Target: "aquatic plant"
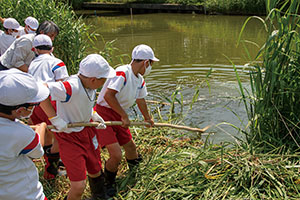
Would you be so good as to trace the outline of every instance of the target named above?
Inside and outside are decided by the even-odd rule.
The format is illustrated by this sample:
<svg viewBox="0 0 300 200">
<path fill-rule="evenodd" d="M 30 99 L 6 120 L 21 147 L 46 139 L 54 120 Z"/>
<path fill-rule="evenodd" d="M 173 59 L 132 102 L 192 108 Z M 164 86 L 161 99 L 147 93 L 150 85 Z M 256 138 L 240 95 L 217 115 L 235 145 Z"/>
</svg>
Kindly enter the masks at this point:
<svg viewBox="0 0 300 200">
<path fill-rule="evenodd" d="M 298 14 L 300 3 L 299 1 L 286 1 L 281 5 L 282 1 L 274 1 L 268 0 L 267 3 L 268 16 L 264 19 L 257 17 L 250 17 L 245 23 L 241 32 L 241 35 L 247 23 L 250 19 L 259 19 L 264 25 L 268 35 L 266 42 L 258 53 L 256 57 L 255 61 L 262 59 L 262 63 L 253 62 L 254 67 L 250 73 L 250 79 L 251 89 L 249 92 L 240 85 L 241 92 L 248 115 L 250 132 L 245 134 L 250 147 L 255 151 L 256 146 L 262 146 L 265 152 L 275 149 L 279 152 L 289 151 L 293 151 L 300 148 L 299 124 L 300 108 L 299 100 L 300 96 L 300 53 L 299 55 L 300 45 L 299 29 L 300 17 Z"/>
</svg>

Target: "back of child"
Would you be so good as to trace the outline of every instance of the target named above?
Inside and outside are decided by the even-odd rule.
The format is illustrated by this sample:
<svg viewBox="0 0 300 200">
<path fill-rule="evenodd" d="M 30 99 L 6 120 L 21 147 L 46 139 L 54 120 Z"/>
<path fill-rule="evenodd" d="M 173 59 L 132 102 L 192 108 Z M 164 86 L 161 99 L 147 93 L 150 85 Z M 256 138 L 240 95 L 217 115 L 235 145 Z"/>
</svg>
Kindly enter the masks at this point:
<svg viewBox="0 0 300 200">
<path fill-rule="evenodd" d="M 68 79 L 58 82 L 49 82 L 47 83 L 52 99 L 57 101 L 57 115 L 59 116 L 68 123 L 85 122 L 90 122 L 91 118 L 95 121 L 101 122 L 97 128 L 105 128 L 104 122 L 97 113 L 93 113 L 93 108 L 96 96 L 96 89 L 103 85 L 106 79 L 114 76 L 115 72 L 109 65 L 105 59 L 101 56 L 96 54 L 91 54 L 81 61 L 78 74 L 70 76 Z M 93 198 L 94 199 L 101 198 L 105 195 L 104 188 L 104 178 L 102 174 L 102 170 L 99 146 L 96 137 L 96 131 L 94 127 L 77 127 L 64 129 L 64 132 L 56 133 L 55 134 L 59 144 L 61 158 L 66 168 L 67 173 L 71 183 L 71 188 L 68 194 L 68 198 L 73 199 L 79 199 L 83 193 L 85 187 L 86 171 L 88 172 L 89 178 L 89 182 Z"/>
<path fill-rule="evenodd" d="M 32 76 L 17 69 L 13 69 L 0 72 L 0 93 L 5 95 L 0 95 L 0 181 L 0 200 L 7 200 L 17 199 L 28 200 L 43 200 L 47 199 L 43 193 L 43 188 L 39 180 L 38 172 L 31 158 L 39 158 L 44 154 L 39 134 L 26 125 L 16 119 L 20 117 L 26 117 L 26 115 L 30 114 L 29 107 L 33 108 L 35 103 L 42 101 L 48 97 L 50 91 L 42 84 L 37 84 Z M 46 124 L 44 122 L 43 127 L 46 128 Z"/>
<path fill-rule="evenodd" d="M 66 66 L 63 61 L 57 58 L 52 54 L 53 50 L 53 47 L 51 39 L 48 35 L 42 34 L 38 34 L 34 39 L 32 43 L 35 53 L 37 57 L 31 62 L 28 69 L 28 73 L 34 76 L 37 81 L 46 82 L 53 82 L 63 80 L 69 77 Z M 52 141 L 52 134 L 48 129 L 48 139 L 44 147 L 45 153 L 45 160 L 46 164 L 44 174 L 44 179 L 54 179 L 59 173 L 58 169 L 59 161 L 59 150 L 54 137 L 54 144 Z M 44 122 L 51 126 L 51 123 L 48 118 L 48 117 L 40 106 L 36 106 L 30 118 L 33 124 L 38 124 Z M 56 109 L 56 101 L 51 101 L 53 107 Z"/>
</svg>

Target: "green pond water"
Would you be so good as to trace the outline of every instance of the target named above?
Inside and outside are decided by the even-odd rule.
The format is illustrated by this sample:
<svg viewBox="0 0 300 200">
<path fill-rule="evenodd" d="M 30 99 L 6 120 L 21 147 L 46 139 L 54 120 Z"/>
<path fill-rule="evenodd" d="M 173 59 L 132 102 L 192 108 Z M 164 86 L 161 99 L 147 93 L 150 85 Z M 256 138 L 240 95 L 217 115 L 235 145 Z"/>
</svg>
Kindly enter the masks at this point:
<svg viewBox="0 0 300 200">
<path fill-rule="evenodd" d="M 84 17 L 84 21 L 95 26 L 94 31 L 100 35 L 94 46 L 101 49 L 105 46 L 103 41 L 116 40 L 114 46 L 119 50 L 114 54 L 123 55 L 124 63 L 129 63 L 132 49 L 139 44 L 146 44 L 152 47 L 160 61 L 154 64 L 150 75 L 145 78 L 149 94 L 147 99 L 151 100 L 164 101 L 164 96 L 169 98 L 179 85 L 184 102 L 191 102 L 196 87 L 200 85 L 200 92 L 197 101 L 193 106 L 193 110 L 189 110 L 189 106 L 185 106 L 182 112 L 186 114 L 183 120 L 184 125 L 202 128 L 208 125 L 213 125 L 210 131 L 216 133 L 209 138 L 214 142 L 233 140 L 232 136 L 243 137 L 233 128 L 221 122 L 227 122 L 243 128 L 247 123 L 247 119 L 243 104 L 238 97 L 240 96 L 234 71 L 229 59 L 236 65 L 241 79 L 246 88 L 249 84 L 248 68 L 247 63 L 256 56 L 260 46 L 264 43 L 267 34 L 258 20 L 250 20 L 242 36 L 244 40 L 255 42 L 258 46 L 248 43 L 237 45 L 238 36 L 247 16 L 224 16 L 220 15 L 212 16 L 193 14 L 178 14 L 164 13 L 129 15 L 109 14 L 96 11 Z M 114 58 L 110 64 L 114 67 L 121 63 Z M 161 109 L 164 116 L 169 110 L 169 106 L 165 106 Z M 213 71 L 208 79 L 209 87 L 205 82 L 208 71 Z M 181 108 L 177 104 L 175 111 L 180 112 Z M 248 48 L 248 54 L 245 50 L 244 46 Z M 90 53 L 96 53 L 91 48 Z M 154 106 L 150 106 L 153 111 Z"/>
</svg>

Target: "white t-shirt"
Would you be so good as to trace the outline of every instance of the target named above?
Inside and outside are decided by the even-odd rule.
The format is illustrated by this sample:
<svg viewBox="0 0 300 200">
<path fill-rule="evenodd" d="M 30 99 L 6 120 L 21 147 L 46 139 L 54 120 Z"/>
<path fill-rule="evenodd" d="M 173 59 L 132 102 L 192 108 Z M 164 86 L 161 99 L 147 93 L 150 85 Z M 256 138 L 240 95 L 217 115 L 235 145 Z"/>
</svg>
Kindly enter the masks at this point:
<svg viewBox="0 0 300 200">
<path fill-rule="evenodd" d="M 65 66 L 64 62 L 57 58 L 48 54 L 42 54 L 37 57 L 33 60 L 29 66 L 28 73 L 33 75 L 37 81 L 48 82 L 55 82 L 56 80 L 63 79 L 69 77 L 66 66 Z"/>
<path fill-rule="evenodd" d="M 39 140 L 39 135 L 36 133 L 29 127 L 19 122 L 18 120 L 14 121 L 0 117 L 0 200 L 7 200 L 19 199 L 26 200 L 44 200 L 43 188 L 39 180 L 39 176 L 36 167 L 31 158 L 38 158 L 42 157 L 44 152 Z"/>
<path fill-rule="evenodd" d="M 6 34 L 6 33 L 1 30 L 0 31 L 0 56 L 4 54 L 4 53 L 9 47 L 16 39 L 14 36 Z"/>
<path fill-rule="evenodd" d="M 32 42 L 35 36 L 35 34 L 26 34 L 15 40 L 9 47 L 3 55 L 1 55 L 0 60 L 1 64 L 8 68 L 18 68 L 23 65 L 25 64 L 28 66 L 30 65 L 31 61 L 35 58 L 35 54 L 32 50 Z"/>
<path fill-rule="evenodd" d="M 84 88 L 81 81 L 77 75 L 73 75 L 64 81 L 54 82 L 47 82 L 52 100 L 56 100 L 57 110 L 57 115 L 59 116 L 68 123 L 84 122 L 85 123 L 90 121 L 92 114 L 95 99 L 96 95 L 96 90 L 88 89 Z M 77 127 L 73 128 L 69 128 L 63 132 L 69 133 L 74 132 L 78 132 L 84 129 L 84 127 Z"/>
<path fill-rule="evenodd" d="M 133 73 L 131 65 L 124 65 L 117 68 L 116 69 L 116 76 L 107 80 L 102 88 L 97 100 L 97 104 L 110 108 L 110 107 L 105 100 L 104 97 L 107 88 L 112 89 L 118 91 L 116 95 L 116 97 L 119 103 L 124 110 L 129 108 L 130 107 L 135 103 L 136 99 L 141 99 L 146 97 L 147 95 L 147 91 L 145 82 L 143 76 L 139 74 L 136 77 L 134 73 Z"/>
</svg>

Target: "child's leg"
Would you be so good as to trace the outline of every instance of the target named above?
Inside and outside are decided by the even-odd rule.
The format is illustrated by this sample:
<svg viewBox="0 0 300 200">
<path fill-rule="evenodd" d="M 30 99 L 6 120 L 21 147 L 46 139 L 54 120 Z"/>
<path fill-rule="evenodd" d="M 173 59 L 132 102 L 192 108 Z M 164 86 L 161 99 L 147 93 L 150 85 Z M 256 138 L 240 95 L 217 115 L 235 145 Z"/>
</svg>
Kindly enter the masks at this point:
<svg viewBox="0 0 300 200">
<path fill-rule="evenodd" d="M 68 200 L 81 200 L 81 197 L 84 191 L 86 185 L 86 181 L 84 180 L 80 181 L 70 181 L 71 185 L 71 187 L 68 194 L 67 199 Z"/>
<path fill-rule="evenodd" d="M 57 140 L 54 136 L 54 133 L 50 131 L 49 130 L 48 134 L 51 135 L 51 140 L 50 145 L 44 147 L 45 154 L 44 155 L 45 163 L 46 161 L 44 176 L 45 179 L 54 179 L 58 174 L 58 169 L 60 157 L 59 153 L 59 149 Z M 52 139 L 53 137 L 53 141 Z"/>
<path fill-rule="evenodd" d="M 88 178 L 91 192 L 92 196 L 92 199 L 107 199 L 110 197 L 106 195 L 105 181 L 104 174 L 100 171 L 99 173 L 95 174 L 88 174 Z"/>
<path fill-rule="evenodd" d="M 136 146 L 133 140 L 131 139 L 127 144 L 123 145 L 123 147 L 125 151 L 126 160 L 129 168 L 132 175 L 135 176 L 136 170 L 137 167 L 142 160 L 142 157 L 137 152 Z"/>
<path fill-rule="evenodd" d="M 104 172 L 106 184 L 107 193 L 110 197 L 115 196 L 116 192 L 117 192 L 115 184 L 115 181 L 118 169 L 119 164 L 122 158 L 122 152 L 119 143 L 112 143 L 114 144 L 106 145 L 106 147 L 109 153 L 110 158 L 106 161 L 105 165 L 105 169 Z"/>
<path fill-rule="evenodd" d="M 137 151 L 136 146 L 133 140 L 131 139 L 129 142 L 124 145 L 123 146 L 123 147 L 125 151 L 125 153 L 126 159 L 131 160 L 138 158 L 138 154 Z"/>
<path fill-rule="evenodd" d="M 106 146 L 106 147 L 109 153 L 109 158 L 106 162 L 105 167 L 106 169 L 112 172 L 116 172 L 118 171 L 118 167 L 120 162 L 122 158 L 122 153 L 121 148 L 119 144 L 120 143 L 115 143 L 107 145 Z"/>
</svg>

